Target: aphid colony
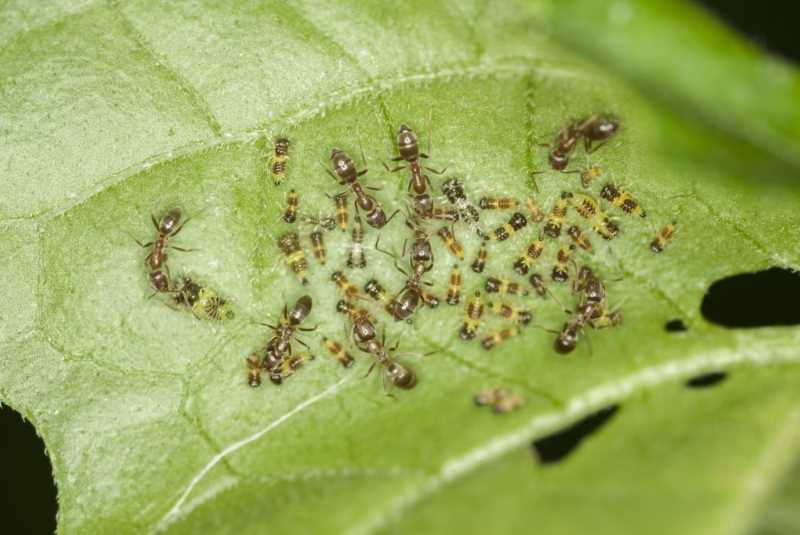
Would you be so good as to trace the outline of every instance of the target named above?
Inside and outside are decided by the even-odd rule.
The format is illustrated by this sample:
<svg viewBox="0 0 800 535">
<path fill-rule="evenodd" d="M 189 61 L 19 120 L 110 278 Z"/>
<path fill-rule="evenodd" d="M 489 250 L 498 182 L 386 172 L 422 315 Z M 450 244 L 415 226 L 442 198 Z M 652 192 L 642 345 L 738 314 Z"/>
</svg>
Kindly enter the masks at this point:
<svg viewBox="0 0 800 535">
<path fill-rule="evenodd" d="M 301 285 L 307 285 L 312 263 L 326 266 L 329 259 L 326 234 L 338 228 L 346 243 L 346 261 L 331 269 L 329 279 L 341 296 L 334 310 L 318 312 L 326 319 L 336 311 L 347 325 L 345 337 L 319 336 L 319 343 L 332 360 L 349 369 L 361 352 L 373 359 L 369 371 L 379 366 L 386 394 L 393 388 L 412 389 L 418 381 L 414 369 L 398 360 L 397 343 L 387 345 L 379 320 L 410 322 L 421 309 L 446 305 L 464 307 L 457 336 L 464 341 L 478 340 L 483 349 L 489 351 L 533 326 L 555 334 L 554 350 L 562 354 L 572 352 L 588 331 L 620 325 L 623 313 L 607 303 L 604 283 L 590 265 L 580 265 L 576 255 L 594 255 L 593 234 L 608 242 L 621 233 L 617 215 L 609 215 L 605 210 L 617 210 L 620 216 L 635 215 L 644 218 L 647 214 L 633 194 L 608 181 L 600 186 L 599 199 L 584 191 L 564 191 L 551 203 L 543 203 L 531 196 L 521 201 L 509 196 L 482 197 L 473 205 L 457 177 L 444 178 L 438 192 L 428 175 L 445 173 L 421 164 L 430 155 L 420 151 L 416 133 L 404 124 L 397 130 L 397 167 L 384 166 L 388 172 L 408 171 L 408 194 L 402 205 L 388 216 L 382 205 L 362 182 L 369 170 L 360 168 L 344 150 L 333 148 L 324 172 L 344 189 L 329 193 L 331 214 L 327 217 L 313 217 L 303 213 L 301 196 L 293 189 L 287 192 L 281 220 L 289 227 L 275 238 L 277 248 Z M 313 307 L 312 295 L 303 295 L 285 306 L 278 322 L 262 324 L 270 330 L 261 347 L 245 359 L 248 385 L 258 387 L 265 373 L 273 384 L 281 384 L 315 357 L 303 335 L 318 328 L 305 326 Z M 170 306 L 189 308 L 197 318 L 223 321 L 234 316 L 229 303 L 214 291 L 185 275 L 173 284 L 167 265 L 167 250 L 189 251 L 168 243 L 183 227 L 181 209 L 173 208 L 158 221 L 152 216 L 157 238 L 140 246 L 150 249 L 144 261 L 150 284 L 157 294 L 167 295 Z M 567 124 L 549 146 L 548 161 L 553 170 L 580 174 L 581 187 L 588 190 L 604 173 L 596 164 L 582 170 L 565 170 L 581 139 L 588 154 L 613 137 L 620 127 L 611 115 L 596 114 Z M 536 325 L 532 304 L 553 296 L 550 284 L 567 284 L 575 303 L 560 328 Z M 370 265 L 367 253 L 379 252 L 389 257 L 404 283 L 398 288 L 388 289 L 378 277 L 370 277 L 362 287 L 351 281 L 347 273 L 367 270 Z M 401 254 L 381 248 L 379 234 L 373 247 L 365 247 L 368 233 L 383 231 L 399 213 L 406 231 Z M 267 171 L 276 187 L 287 177 L 290 144 L 287 138 L 275 139 L 267 159 Z M 481 405 L 491 405 L 496 412 L 507 412 L 522 405 L 522 398 L 497 387 L 477 394 L 475 401 Z M 433 240 L 439 242 L 450 271 L 447 280 L 435 282 L 427 279 L 435 264 Z M 662 253 L 675 231 L 674 221 L 661 228 L 649 244 L 653 252 Z M 480 237 L 478 249 L 468 258 L 459 236 L 463 231 Z M 508 258 L 507 273 L 485 273 L 488 257 Z M 499 214 L 501 224 L 493 228 L 480 219 L 483 212 Z M 470 270 L 482 278 L 478 287 L 464 286 Z M 498 247 L 517 248 L 498 255 Z M 428 288 L 438 286 L 442 298 Z M 301 345 L 305 351 L 295 352 L 293 346 Z M 461 269 L 465 259 L 471 269 Z"/>
</svg>

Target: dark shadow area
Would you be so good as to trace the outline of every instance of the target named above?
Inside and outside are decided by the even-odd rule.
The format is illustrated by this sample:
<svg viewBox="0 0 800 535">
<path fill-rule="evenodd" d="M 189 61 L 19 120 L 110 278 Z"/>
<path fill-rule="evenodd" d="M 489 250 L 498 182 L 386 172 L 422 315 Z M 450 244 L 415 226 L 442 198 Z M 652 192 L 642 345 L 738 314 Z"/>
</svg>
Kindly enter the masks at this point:
<svg viewBox="0 0 800 535">
<path fill-rule="evenodd" d="M 735 275 L 718 280 L 711 285 L 703 299 L 701 306 L 701 313 L 707 321 L 731 328 L 746 328 L 800 324 L 800 275 L 787 269 L 779 268 L 771 268 L 764 271 Z"/>
<path fill-rule="evenodd" d="M 534 441 L 532 445 L 534 452 L 541 464 L 549 464 L 559 462 L 571 454 L 587 436 L 595 432 L 604 425 L 619 410 L 619 405 L 612 405 L 594 413 L 588 416 L 566 429 Z"/>
<path fill-rule="evenodd" d="M 688 328 L 684 322 L 680 319 L 674 319 L 665 323 L 664 328 L 667 332 L 684 332 L 688 330 Z"/>
<path fill-rule="evenodd" d="M 715 386 L 724 381 L 727 377 L 727 372 L 712 372 L 694 377 L 690 379 L 686 382 L 686 386 L 692 388 L 706 388 Z"/>
<path fill-rule="evenodd" d="M 755 45 L 794 61 L 800 61 L 800 42 L 797 38 L 798 9 L 796 2 L 778 2 L 760 3 L 749 0 L 694 0 L 700 5 L 729 25 L 749 38 Z"/>
<path fill-rule="evenodd" d="M 37 436 L 33 425 L 23 419 L 20 414 L 6 405 L 0 408 L 0 533 L 53 534 L 56 528 L 57 496 L 50 462 L 46 454 L 43 441 Z"/>
</svg>

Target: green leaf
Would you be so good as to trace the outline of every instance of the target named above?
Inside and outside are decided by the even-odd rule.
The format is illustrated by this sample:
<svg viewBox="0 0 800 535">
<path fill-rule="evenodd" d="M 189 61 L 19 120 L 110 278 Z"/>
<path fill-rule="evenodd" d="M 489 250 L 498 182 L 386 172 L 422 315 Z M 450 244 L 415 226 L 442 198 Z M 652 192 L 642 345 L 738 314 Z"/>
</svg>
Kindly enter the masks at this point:
<svg viewBox="0 0 800 535">
<path fill-rule="evenodd" d="M 0 22 L 0 167 L 3 171 L 0 336 L 0 398 L 33 422 L 46 443 L 58 487 L 60 532 L 256 532 L 493 531 L 541 526 L 551 533 L 685 532 L 687 527 L 717 534 L 757 528 L 787 493 L 777 492 L 797 456 L 797 327 L 733 331 L 710 324 L 699 313 L 699 303 L 711 282 L 734 273 L 798 264 L 798 233 L 798 73 L 750 48 L 701 14 L 676 2 L 406 2 L 400 7 L 342 1 L 201 4 L 141 2 L 5 5 Z M 419 374 L 417 388 L 384 396 L 378 371 L 364 379 L 372 357 L 351 348 L 358 364 L 345 370 L 324 352 L 322 335 L 345 341 L 347 326 L 334 307 L 340 296 L 329 275 L 344 263 L 349 237 L 335 230 L 326 235 L 330 255 L 324 268 L 311 259 L 310 284 L 304 289 L 285 263 L 275 240 L 290 228 L 280 220 L 289 187 L 297 190 L 304 213 L 326 216 L 334 207 L 327 195 L 341 190 L 322 169 L 333 146 L 367 156 L 365 181 L 390 213 L 404 206 L 408 172 L 389 173 L 380 165 L 394 155 L 394 131 L 408 122 L 430 146 L 430 165 L 460 179 L 473 202 L 483 195 L 533 196 L 547 210 L 565 189 L 581 191 L 579 177 L 550 171 L 544 147 L 568 121 L 600 110 L 621 117 L 620 133 L 590 156 L 579 147 L 570 168 L 598 164 L 604 171 L 591 190 L 612 179 L 634 193 L 648 212 L 646 220 L 618 215 L 622 236 L 608 243 L 589 232 L 597 252 L 575 256 L 604 276 L 609 304 L 625 311 L 622 327 L 585 333 L 575 353 L 560 357 L 552 349 L 554 335 L 575 300 L 568 287 L 549 282 L 554 296 L 515 299 L 534 310 L 536 324 L 489 352 L 458 338 L 464 306 L 418 310 L 411 325 L 392 321 L 373 306 L 389 345 L 401 341 L 401 351 L 434 354 L 400 359 Z M 232 302 L 237 317 L 227 322 L 204 322 L 150 294 L 140 241 L 153 238 L 150 216 L 179 205 L 191 219 L 174 242 L 193 251 L 168 253 L 172 275 L 191 274 Z M 264 345 L 282 309 L 306 292 L 314 299 L 307 340 L 317 357 L 280 386 L 247 387 L 245 357 Z M 623 408 L 557 467 L 537 467 L 528 444 L 612 403 Z M 464 298 L 483 285 L 486 274 L 512 276 L 511 263 L 539 233 L 532 224 L 503 244 L 493 244 L 484 277 L 468 269 L 480 240 L 463 224 L 455 228 L 467 251 L 462 267 Z M 404 284 L 391 259 L 374 249 L 378 231 L 366 228 L 367 270 L 347 273 L 360 286 L 372 275 L 393 291 Z M 502 416 L 474 407 L 471 396 L 484 387 L 508 385 L 528 400 L 522 409 Z M 264 170 L 264 154 L 277 134 L 292 140 L 286 183 L 274 188 Z M 437 267 L 426 277 L 442 295 L 453 260 L 430 225 Z M 695 374 L 725 369 L 731 377 L 718 387 L 695 393 L 680 385 Z M 408 234 L 400 215 L 381 231 L 381 248 L 399 252 Z M 675 219 L 677 235 L 660 256 L 648 250 L 656 228 Z M 537 269 L 549 274 L 557 247 L 550 241 Z M 678 317 L 690 327 L 686 333 L 665 333 L 663 324 Z M 504 325 L 486 311 L 480 338 Z M 508 213 L 482 214 L 487 230 L 505 221 Z M 444 177 L 430 174 L 437 196 Z"/>
</svg>

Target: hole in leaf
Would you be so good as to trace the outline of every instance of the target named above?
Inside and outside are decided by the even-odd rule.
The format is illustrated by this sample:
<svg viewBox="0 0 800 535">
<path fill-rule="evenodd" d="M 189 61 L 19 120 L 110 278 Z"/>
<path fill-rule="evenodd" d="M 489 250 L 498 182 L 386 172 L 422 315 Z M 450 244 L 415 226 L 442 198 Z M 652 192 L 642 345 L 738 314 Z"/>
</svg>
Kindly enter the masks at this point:
<svg viewBox="0 0 800 535">
<path fill-rule="evenodd" d="M 680 319 L 673 319 L 665 323 L 664 327 L 667 332 L 684 332 L 688 330 L 687 325 Z"/>
<path fill-rule="evenodd" d="M 7 406 L 1 406 L 0 411 L 0 475 L 0 519 L 4 533 L 53 534 L 56 529 L 56 514 L 57 510 L 56 489 L 52 476 L 52 468 L 42 440 L 38 437 L 32 424 L 24 420 L 20 414 Z"/>
<path fill-rule="evenodd" d="M 532 446 L 541 464 L 557 463 L 572 453 L 587 436 L 595 432 L 606 423 L 619 410 L 619 405 L 613 405 L 602 409 L 584 418 L 566 429 L 534 441 Z"/>
<path fill-rule="evenodd" d="M 727 377 L 727 373 L 719 371 L 717 372 L 712 372 L 693 377 L 686 382 L 686 386 L 693 388 L 705 388 L 714 386 L 724 381 Z"/>
<path fill-rule="evenodd" d="M 800 324 L 800 307 L 796 306 L 800 298 L 800 275 L 787 269 L 774 267 L 760 272 L 735 275 L 714 282 L 709 288 L 701 303 L 701 312 L 708 321 L 727 327 L 742 328 Z"/>
</svg>

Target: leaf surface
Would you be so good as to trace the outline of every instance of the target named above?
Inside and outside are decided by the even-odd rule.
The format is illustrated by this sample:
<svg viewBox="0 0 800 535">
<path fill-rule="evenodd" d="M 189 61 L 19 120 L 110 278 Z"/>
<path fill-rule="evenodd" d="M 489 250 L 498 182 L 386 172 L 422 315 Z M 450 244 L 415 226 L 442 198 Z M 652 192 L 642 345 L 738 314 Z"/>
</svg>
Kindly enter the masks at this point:
<svg viewBox="0 0 800 535">
<path fill-rule="evenodd" d="M 747 500 L 746 488 L 771 442 L 797 410 L 796 327 L 733 331 L 709 324 L 698 311 L 710 283 L 729 274 L 798 264 L 797 161 L 797 73 L 748 49 L 689 8 L 680 7 L 695 41 L 654 50 L 652 63 L 642 58 L 642 48 L 671 24 L 661 11 L 674 3 L 646 2 L 626 15 L 623 3 L 575 2 L 558 3 L 406 2 L 401 9 L 343 2 L 164 4 L 160 2 L 56 4 L 47 9 L 7 4 L 0 28 L 0 161 L 6 193 L 0 200 L 1 246 L 0 398 L 30 419 L 46 442 L 59 490 L 59 529 L 63 532 L 254 532 L 327 531 L 360 533 L 414 527 L 474 529 L 523 521 L 558 528 L 573 502 L 627 500 L 656 515 L 730 534 L 735 518 L 754 523 L 763 502 Z M 358 365 L 346 371 L 326 356 L 320 337 L 346 338 L 346 322 L 333 310 L 340 296 L 329 275 L 345 262 L 348 236 L 329 232 L 327 267 L 312 262 L 307 290 L 286 266 L 275 240 L 289 228 L 280 220 L 288 187 L 297 190 L 304 213 L 330 215 L 330 195 L 341 190 L 321 168 L 333 146 L 367 156 L 365 181 L 389 212 L 404 207 L 407 173 L 387 173 L 380 164 L 394 155 L 393 134 L 400 122 L 410 123 L 430 146 L 430 165 L 460 178 L 473 202 L 483 195 L 533 196 L 548 209 L 564 190 L 580 191 L 579 178 L 549 171 L 545 147 L 567 120 L 599 111 L 613 112 L 623 121 L 620 133 L 592 155 L 576 150 L 573 169 L 599 164 L 604 174 L 591 188 L 611 179 L 635 193 L 649 214 L 644 221 L 617 214 L 623 235 L 607 244 L 594 235 L 595 254 L 578 256 L 608 280 L 608 300 L 624 310 L 624 326 L 588 334 L 567 358 L 554 354 L 552 340 L 574 298 L 567 287 L 553 287 L 554 297 L 517 299 L 533 309 L 538 326 L 488 352 L 458 339 L 463 306 L 418 311 L 411 326 L 380 316 L 388 342 L 401 341 L 401 351 L 434 354 L 402 359 L 420 375 L 416 389 L 386 397 L 368 356 L 353 350 Z M 234 302 L 236 319 L 213 325 L 151 298 L 138 240 L 152 239 L 150 218 L 173 205 L 192 217 L 174 243 L 194 251 L 169 253 L 171 272 L 192 274 Z M 305 292 L 313 295 L 315 332 L 305 337 L 318 357 L 281 386 L 246 387 L 244 358 L 264 344 L 282 308 Z M 551 473 L 533 466 L 529 443 L 613 402 L 624 408 L 598 435 Z M 709 87 L 741 87 L 742 70 L 767 65 L 776 74 L 761 81 L 766 100 L 747 88 L 717 103 L 707 86 L 689 76 L 669 78 L 668 57 L 694 52 L 695 72 L 729 60 L 742 69 L 722 69 Z M 496 384 L 510 386 L 528 399 L 524 409 L 500 417 L 472 406 L 472 394 Z M 375 250 L 377 231 L 367 229 L 368 269 L 349 274 L 360 286 L 372 275 L 393 291 L 404 284 L 391 259 Z M 491 251 L 485 274 L 512 275 L 510 265 L 539 231 L 530 226 Z M 264 153 L 278 134 L 293 142 L 286 183 L 275 189 L 264 172 Z M 701 393 L 684 392 L 681 382 L 702 372 L 731 368 L 730 384 Z M 467 250 L 462 295 L 468 296 L 485 281 L 468 269 L 480 240 L 461 225 L 456 232 Z M 427 278 L 442 295 L 454 260 L 434 235 L 436 266 Z M 582 34 L 600 15 L 635 22 L 633 33 L 599 29 L 593 48 Z M 400 215 L 381 232 L 381 247 L 399 253 L 407 234 Z M 677 219 L 679 233 L 662 255 L 648 249 L 657 227 Z M 703 501 L 675 500 L 677 480 L 710 491 Z M 602 509 L 583 519 L 601 532 L 619 532 L 619 526 L 601 524 Z M 780 448 L 786 461 L 764 475 L 777 483 L 792 457 L 790 448 Z M 649 520 L 633 512 L 619 519 L 627 532 Z M 686 333 L 666 333 L 664 323 L 679 317 L 690 327 Z M 548 275 L 556 248 L 551 242 L 537 269 Z M 486 312 L 481 337 L 504 325 Z M 481 223 L 492 229 L 509 215 L 485 213 Z M 580 481 L 606 477 L 618 480 L 585 489 Z M 727 459 L 720 445 L 737 440 L 742 444 Z M 485 510 L 480 524 L 474 520 L 472 502 Z M 437 195 L 444 177 L 430 174 Z M 664 77 L 656 93 L 646 83 Z M 691 434 L 700 426 L 709 440 Z"/>
</svg>

